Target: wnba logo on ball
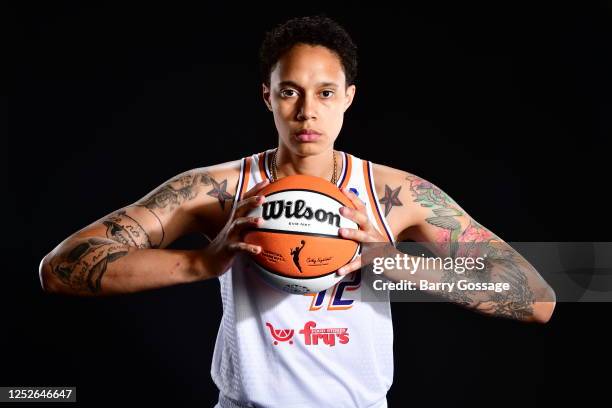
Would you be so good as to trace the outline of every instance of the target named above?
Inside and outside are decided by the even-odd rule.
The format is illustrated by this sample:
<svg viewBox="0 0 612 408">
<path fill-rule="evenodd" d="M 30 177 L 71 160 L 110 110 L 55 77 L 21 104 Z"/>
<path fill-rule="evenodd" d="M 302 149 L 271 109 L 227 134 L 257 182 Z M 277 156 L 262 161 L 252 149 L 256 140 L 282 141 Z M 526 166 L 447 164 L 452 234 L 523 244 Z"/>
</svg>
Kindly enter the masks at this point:
<svg viewBox="0 0 612 408">
<path fill-rule="evenodd" d="M 310 207 L 306 206 L 306 202 L 300 199 L 295 201 L 295 204 L 291 201 L 279 200 L 270 201 L 263 204 L 263 211 L 262 216 L 264 220 L 277 219 L 284 215 L 284 218 L 289 219 L 293 218 L 310 220 L 314 218 L 317 221 L 324 223 L 326 222 L 339 228 L 340 226 L 340 215 L 321 209 L 314 210 Z"/>
</svg>

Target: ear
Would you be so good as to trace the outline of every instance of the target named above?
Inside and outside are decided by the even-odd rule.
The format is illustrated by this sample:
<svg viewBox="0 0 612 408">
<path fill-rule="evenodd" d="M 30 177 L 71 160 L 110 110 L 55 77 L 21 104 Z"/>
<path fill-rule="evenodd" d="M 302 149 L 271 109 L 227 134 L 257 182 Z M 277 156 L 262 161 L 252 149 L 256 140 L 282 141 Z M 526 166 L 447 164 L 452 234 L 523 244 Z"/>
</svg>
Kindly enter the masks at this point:
<svg viewBox="0 0 612 408">
<path fill-rule="evenodd" d="M 356 86 L 354 84 L 347 87 L 345 93 L 346 94 L 345 101 L 344 112 L 346 112 L 351 105 L 353 101 L 355 94 L 356 90 Z"/>
<path fill-rule="evenodd" d="M 271 91 L 269 87 L 264 83 L 262 83 L 262 95 L 265 103 L 269 111 L 273 111 L 271 101 Z"/>
</svg>

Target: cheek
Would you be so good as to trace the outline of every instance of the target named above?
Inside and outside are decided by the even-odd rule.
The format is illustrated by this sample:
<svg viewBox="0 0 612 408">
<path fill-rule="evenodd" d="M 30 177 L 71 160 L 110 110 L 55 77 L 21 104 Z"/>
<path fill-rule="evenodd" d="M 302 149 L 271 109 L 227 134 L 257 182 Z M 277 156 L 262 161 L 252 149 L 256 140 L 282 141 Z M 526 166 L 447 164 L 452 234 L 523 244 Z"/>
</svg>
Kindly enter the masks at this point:
<svg viewBox="0 0 612 408">
<path fill-rule="evenodd" d="M 287 119 L 288 118 L 292 115 L 294 111 L 294 107 L 293 106 L 290 102 L 286 101 L 280 101 L 276 104 L 275 109 L 275 114 L 281 118 Z"/>
<path fill-rule="evenodd" d="M 291 120 L 291 115 L 289 114 L 284 110 L 280 109 L 276 109 L 274 112 L 274 120 L 276 128 L 283 133 L 284 133 L 289 129 Z"/>
<path fill-rule="evenodd" d="M 337 125 L 341 125 L 343 123 L 344 115 L 344 110 L 342 105 L 340 104 L 336 104 L 332 107 L 331 107 L 329 111 L 330 121 Z"/>
<path fill-rule="evenodd" d="M 339 100 L 335 100 L 331 103 L 330 103 L 326 106 L 326 110 L 327 110 L 329 114 L 335 118 L 340 118 L 340 121 L 344 113 L 344 104 Z"/>
</svg>

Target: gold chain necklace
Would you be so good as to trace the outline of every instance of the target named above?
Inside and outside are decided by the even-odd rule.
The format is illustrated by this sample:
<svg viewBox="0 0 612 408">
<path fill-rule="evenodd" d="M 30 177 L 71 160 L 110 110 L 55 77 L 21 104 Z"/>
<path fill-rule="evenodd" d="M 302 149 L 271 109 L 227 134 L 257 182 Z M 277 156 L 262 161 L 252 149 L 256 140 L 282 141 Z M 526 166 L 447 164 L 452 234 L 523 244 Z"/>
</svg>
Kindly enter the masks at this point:
<svg viewBox="0 0 612 408">
<path fill-rule="evenodd" d="M 277 161 L 276 161 L 278 149 L 275 149 L 272 159 L 272 180 L 273 182 L 278 180 L 277 173 Z M 331 179 L 331 183 L 336 185 L 337 181 L 337 164 L 336 155 L 334 151 L 333 153 L 333 173 Z"/>
</svg>

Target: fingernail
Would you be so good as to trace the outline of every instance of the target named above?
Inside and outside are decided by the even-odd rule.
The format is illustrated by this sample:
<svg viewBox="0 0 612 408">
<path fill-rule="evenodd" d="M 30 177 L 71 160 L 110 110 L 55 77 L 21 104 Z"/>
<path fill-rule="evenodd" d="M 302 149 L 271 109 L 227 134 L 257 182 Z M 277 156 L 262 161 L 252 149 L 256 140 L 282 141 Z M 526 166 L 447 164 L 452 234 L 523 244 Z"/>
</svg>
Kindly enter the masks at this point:
<svg viewBox="0 0 612 408">
<path fill-rule="evenodd" d="M 346 232 L 345 228 L 339 228 L 338 232 L 340 233 L 338 234 L 344 235 Z"/>
</svg>

